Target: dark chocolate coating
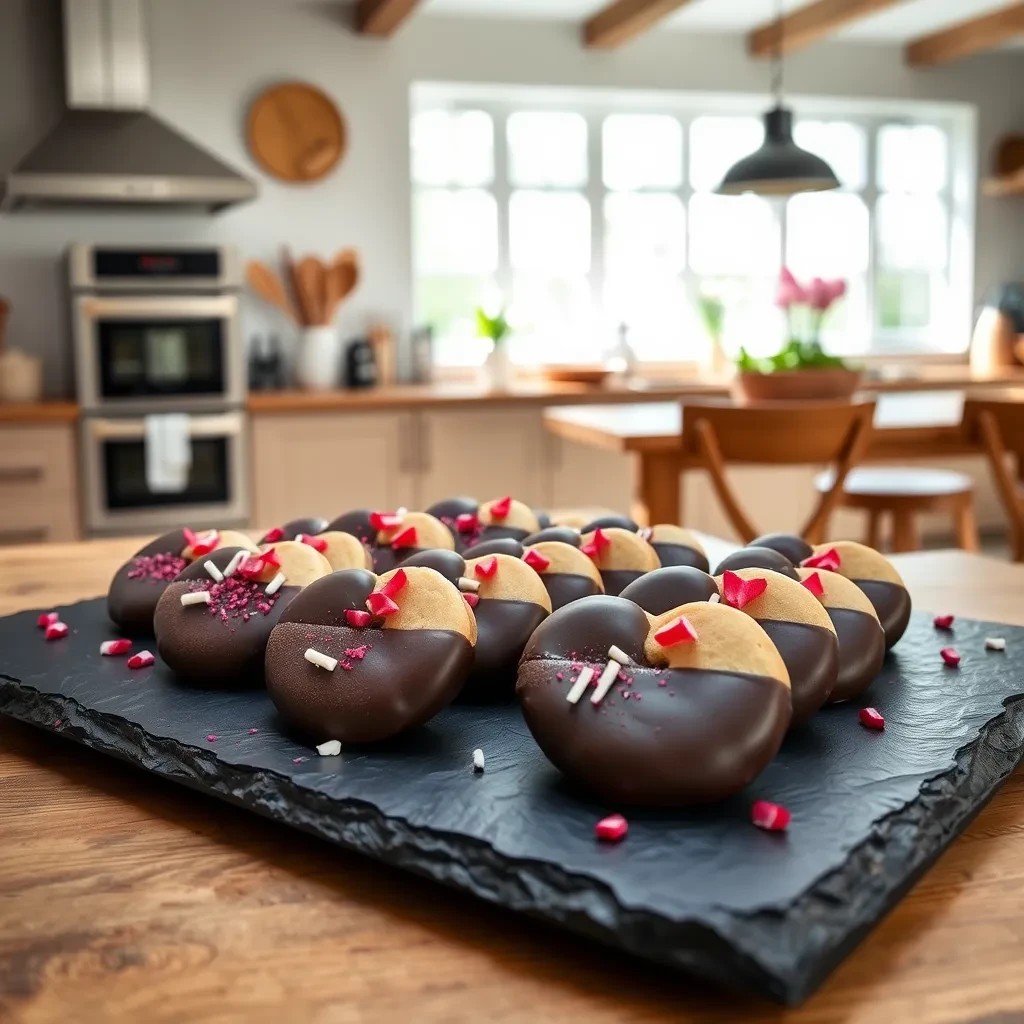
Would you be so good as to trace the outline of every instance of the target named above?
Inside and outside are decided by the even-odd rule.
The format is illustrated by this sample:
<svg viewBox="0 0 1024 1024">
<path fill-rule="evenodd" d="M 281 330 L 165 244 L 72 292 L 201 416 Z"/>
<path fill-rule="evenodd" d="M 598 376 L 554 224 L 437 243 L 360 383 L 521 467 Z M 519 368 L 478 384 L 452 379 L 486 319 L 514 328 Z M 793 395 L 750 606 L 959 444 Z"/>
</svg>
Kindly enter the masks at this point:
<svg viewBox="0 0 1024 1024">
<path fill-rule="evenodd" d="M 704 553 L 686 545 L 667 543 L 651 543 L 656 552 L 663 567 L 682 566 L 690 566 L 707 573 L 709 569 L 709 561 Z"/>
<path fill-rule="evenodd" d="M 149 578 L 129 578 L 129 574 L 137 569 L 136 559 L 162 555 L 179 558 L 187 543 L 182 529 L 177 529 L 160 536 L 141 548 L 123 565 L 115 572 L 108 590 L 107 607 L 109 617 L 123 632 L 133 635 L 153 635 L 153 618 L 158 601 L 173 578 L 164 580 Z M 187 563 L 181 560 L 182 568 Z"/>
<path fill-rule="evenodd" d="M 374 545 L 376 541 L 377 531 L 370 522 L 371 509 L 359 509 L 347 512 L 335 518 L 321 532 L 344 532 L 355 536 L 366 545 Z"/>
<path fill-rule="evenodd" d="M 589 533 L 597 529 L 621 528 L 631 532 L 637 532 L 641 527 L 629 517 L 618 515 L 611 515 L 598 518 L 590 522 L 580 529 L 581 534 Z"/>
<path fill-rule="evenodd" d="M 470 514 L 477 516 L 480 502 L 473 498 L 464 496 L 445 499 L 437 502 L 428 507 L 425 511 L 439 520 L 448 527 L 454 539 L 456 550 L 461 551 L 466 547 L 476 543 L 480 535 L 480 528 L 477 524 L 472 530 L 461 532 L 457 529 L 457 516 Z"/>
<path fill-rule="evenodd" d="M 853 581 L 866 595 L 877 613 L 885 634 L 887 649 L 891 649 L 903 635 L 909 623 L 911 611 L 911 598 L 909 592 L 898 584 L 882 580 L 865 580 L 857 579 Z"/>
<path fill-rule="evenodd" d="M 401 562 L 402 566 L 415 566 L 431 568 L 438 572 L 453 584 L 457 584 L 459 578 L 465 576 L 465 559 L 459 552 L 443 549 L 429 549 L 417 551 Z"/>
<path fill-rule="evenodd" d="M 210 589 L 215 583 L 203 565 L 208 559 L 223 571 L 239 548 L 217 549 L 209 556 L 195 560 L 168 586 L 156 609 L 154 627 L 159 655 L 178 676 L 195 685 L 220 688 L 258 688 L 264 686 L 264 656 L 271 632 L 290 602 L 301 592 L 301 588 L 284 586 L 274 595 L 269 612 L 261 612 L 257 607 L 259 596 L 249 603 L 250 618 L 230 617 L 225 623 L 205 605 L 183 607 L 180 603 L 181 595 L 195 589 L 190 583 L 198 581 L 207 585 L 200 589 Z"/>
<path fill-rule="evenodd" d="M 826 703 L 838 677 L 839 655 L 836 635 L 824 627 L 784 620 L 758 619 L 759 623 L 777 648 L 790 675 L 792 702 L 792 727 L 797 726 L 807 721 Z"/>
<path fill-rule="evenodd" d="M 467 560 L 497 554 L 505 554 L 519 559 L 524 555 L 523 541 L 509 537 L 493 537 L 466 548 L 462 553 Z"/>
<path fill-rule="evenodd" d="M 611 803 L 674 806 L 722 799 L 745 787 L 771 760 L 780 747 L 791 715 L 789 690 L 777 680 L 755 675 L 692 669 L 657 669 L 644 665 L 643 644 L 649 630 L 648 619 L 637 605 L 620 598 L 596 597 L 574 603 L 549 617 L 534 633 L 520 666 L 517 689 L 527 726 L 550 761 L 564 773 Z M 611 644 L 616 644 L 639 663 L 624 670 L 632 682 L 618 681 L 599 706 L 591 705 L 588 693 L 574 706 L 565 700 L 576 674 L 571 665 L 585 664 L 601 673 Z"/>
<path fill-rule="evenodd" d="M 626 588 L 645 574 L 639 570 L 599 570 L 606 595 L 617 596 Z"/>
<path fill-rule="evenodd" d="M 482 543 L 504 538 L 514 540 L 522 543 L 525 538 L 531 531 L 495 524 L 489 524 L 482 527 L 478 536 L 475 547 Z"/>
<path fill-rule="evenodd" d="M 474 608 L 478 633 L 472 668 L 460 695 L 460 701 L 477 702 L 507 701 L 514 696 L 517 668 L 524 649 L 537 626 L 549 615 L 546 609 L 530 602 L 499 599 L 481 599 Z"/>
<path fill-rule="evenodd" d="M 708 573 L 692 566 L 674 565 L 646 573 L 623 589 L 620 596 L 634 602 L 652 615 L 658 615 L 687 603 L 705 601 L 719 592 L 716 582 Z"/>
<path fill-rule="evenodd" d="M 568 573 L 540 573 L 540 578 L 548 593 L 554 611 L 568 604 L 586 597 L 598 595 L 602 592 L 595 581 L 588 576 Z"/>
<path fill-rule="evenodd" d="M 533 509 L 534 513 L 538 521 L 539 526 L 541 530 L 551 527 L 551 519 L 549 514 L 543 510 Z"/>
<path fill-rule="evenodd" d="M 524 545 L 531 545 L 548 541 L 555 541 L 569 544 L 578 549 L 581 545 L 581 536 L 580 532 L 570 527 L 560 526 L 548 526 L 524 538 Z"/>
<path fill-rule="evenodd" d="M 362 609 L 375 584 L 374 575 L 362 570 L 338 571 L 309 585 L 289 607 L 274 630 L 266 651 L 267 689 L 284 721 L 317 743 L 333 738 L 345 743 L 369 743 L 384 740 L 421 725 L 450 703 L 461 687 L 473 660 L 473 649 L 468 639 L 458 632 L 442 629 L 355 629 L 344 623 L 345 609 Z M 311 647 L 340 660 L 337 668 L 330 673 L 305 661 L 304 652 Z M 363 658 L 345 656 L 345 651 L 366 647 Z"/>
<path fill-rule="evenodd" d="M 276 538 L 279 540 L 294 540 L 299 534 L 314 535 L 324 531 L 328 525 L 328 521 L 320 517 L 307 517 L 292 520 L 284 524 L 279 528 L 283 533 L 283 537 Z M 269 531 L 259 542 L 261 544 L 272 543 L 267 539 Z"/>
<path fill-rule="evenodd" d="M 825 607 L 837 632 L 839 661 L 837 681 L 829 697 L 830 703 L 848 700 L 864 691 L 871 684 L 882 668 L 885 655 L 885 635 L 877 619 L 869 614 L 855 609 Z"/>
<path fill-rule="evenodd" d="M 792 562 L 785 556 L 773 549 L 750 546 L 737 550 L 721 561 L 714 571 L 715 577 L 727 571 L 734 571 L 747 568 L 761 568 L 778 572 L 794 580 L 799 581 L 799 576 Z"/>
<path fill-rule="evenodd" d="M 813 555 L 813 548 L 801 536 L 785 533 L 772 533 L 756 538 L 747 547 L 764 547 L 777 551 L 785 557 L 795 566 L 799 566 L 803 560 Z"/>
</svg>

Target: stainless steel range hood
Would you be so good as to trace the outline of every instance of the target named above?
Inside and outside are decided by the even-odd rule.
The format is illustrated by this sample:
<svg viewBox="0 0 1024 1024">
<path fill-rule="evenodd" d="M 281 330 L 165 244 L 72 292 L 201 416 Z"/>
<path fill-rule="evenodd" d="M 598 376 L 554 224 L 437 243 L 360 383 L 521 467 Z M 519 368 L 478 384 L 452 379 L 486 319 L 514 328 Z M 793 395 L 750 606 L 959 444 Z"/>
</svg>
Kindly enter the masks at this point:
<svg viewBox="0 0 1024 1024">
<path fill-rule="evenodd" d="M 140 0 L 63 0 L 66 109 L 53 130 L 0 181 L 0 209 L 16 210 L 42 206 L 122 205 L 199 207 L 213 211 L 255 198 L 257 185 L 148 112 L 149 73 Z"/>
</svg>

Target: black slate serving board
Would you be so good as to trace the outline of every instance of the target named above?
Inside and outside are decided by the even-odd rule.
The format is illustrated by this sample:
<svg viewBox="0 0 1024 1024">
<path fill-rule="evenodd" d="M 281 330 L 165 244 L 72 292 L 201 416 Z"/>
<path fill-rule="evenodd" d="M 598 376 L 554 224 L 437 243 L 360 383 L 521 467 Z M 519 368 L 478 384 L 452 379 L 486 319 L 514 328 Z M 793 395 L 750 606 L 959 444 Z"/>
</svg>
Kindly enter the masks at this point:
<svg viewBox="0 0 1024 1024">
<path fill-rule="evenodd" d="M 568 786 L 537 750 L 516 707 L 451 707 L 414 735 L 371 750 L 345 750 L 341 758 L 322 758 L 284 733 L 266 694 L 199 691 L 182 686 L 162 665 L 130 672 L 123 658 L 101 658 L 98 644 L 113 635 L 99 599 L 69 606 L 60 613 L 74 632 L 65 640 L 46 643 L 31 612 L 0 619 L 0 711 L 311 833 L 666 965 L 793 1003 L 806 997 L 965 826 L 1022 757 L 1024 737 L 1024 629 L 958 619 L 953 634 L 935 631 L 929 618 L 919 614 L 864 700 L 827 709 L 787 741 L 780 755 L 748 791 L 720 806 L 672 813 L 611 808 Z M 749 804 L 761 797 L 789 807 L 794 819 L 786 835 L 762 833 L 749 822 Z M 630 836 L 618 846 L 599 845 L 592 836 L 595 820 L 617 809 L 628 813 Z M 888 723 L 881 734 L 859 727 L 856 712 L 864 705 L 878 706 Z M 937 651 L 952 642 L 964 655 L 960 669 L 945 668 Z M 477 746 L 485 750 L 486 772 L 473 774 L 470 757 Z M 985 652 L 985 636 L 1006 637 L 1006 652 Z"/>
</svg>

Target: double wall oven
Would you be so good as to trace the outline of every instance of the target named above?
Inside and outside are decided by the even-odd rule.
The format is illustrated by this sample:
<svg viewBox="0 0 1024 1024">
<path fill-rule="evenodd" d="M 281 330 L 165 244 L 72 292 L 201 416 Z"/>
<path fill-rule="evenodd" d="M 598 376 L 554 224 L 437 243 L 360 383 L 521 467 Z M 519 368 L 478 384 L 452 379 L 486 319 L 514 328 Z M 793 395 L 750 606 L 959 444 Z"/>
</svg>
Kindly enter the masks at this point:
<svg viewBox="0 0 1024 1024">
<path fill-rule="evenodd" d="M 184 524 L 196 527 L 244 525 L 248 517 L 248 485 L 245 356 L 239 325 L 240 266 L 236 252 L 228 247 L 132 248 L 79 245 L 70 248 L 68 261 L 77 393 L 82 412 L 83 504 L 88 534 L 156 531 Z M 165 461 L 174 460 L 169 474 Z"/>
</svg>

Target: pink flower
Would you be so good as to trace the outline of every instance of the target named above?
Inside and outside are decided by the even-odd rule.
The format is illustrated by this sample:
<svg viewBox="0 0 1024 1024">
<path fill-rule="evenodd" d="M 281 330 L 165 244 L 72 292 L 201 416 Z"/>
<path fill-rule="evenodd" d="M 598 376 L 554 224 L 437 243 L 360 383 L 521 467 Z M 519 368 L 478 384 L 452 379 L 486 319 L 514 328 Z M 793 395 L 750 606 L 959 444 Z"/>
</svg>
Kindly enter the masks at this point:
<svg viewBox="0 0 1024 1024">
<path fill-rule="evenodd" d="M 808 299 L 807 293 L 795 278 L 788 268 L 783 267 L 780 274 L 779 283 L 776 298 L 776 305 L 781 308 L 787 310 L 792 306 L 806 303 Z"/>
<path fill-rule="evenodd" d="M 847 291 L 847 282 L 843 279 L 836 279 L 830 283 L 830 287 L 832 296 L 832 301 L 835 301 L 844 296 Z"/>
<path fill-rule="evenodd" d="M 830 285 L 820 277 L 814 277 L 807 289 L 807 300 L 812 309 L 821 312 L 827 310 L 832 301 L 832 293 Z"/>
</svg>

